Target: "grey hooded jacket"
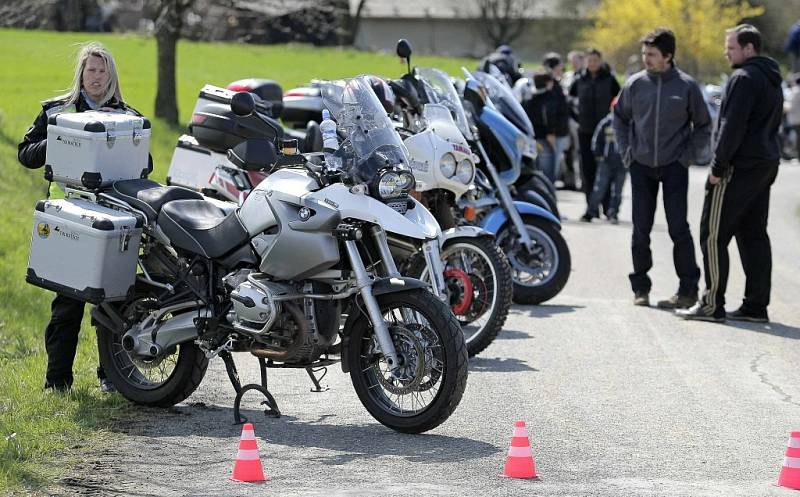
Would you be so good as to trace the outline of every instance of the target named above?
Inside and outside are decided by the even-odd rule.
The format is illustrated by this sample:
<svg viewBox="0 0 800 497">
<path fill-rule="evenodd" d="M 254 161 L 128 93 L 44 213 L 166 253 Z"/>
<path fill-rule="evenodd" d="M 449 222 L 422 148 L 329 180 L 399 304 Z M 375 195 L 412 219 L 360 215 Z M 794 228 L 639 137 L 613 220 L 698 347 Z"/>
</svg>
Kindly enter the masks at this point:
<svg viewBox="0 0 800 497">
<path fill-rule="evenodd" d="M 621 91 L 614 110 L 614 129 L 626 166 L 634 162 L 651 167 L 663 166 L 677 161 L 687 167 L 692 163 L 704 164 L 710 161 L 712 122 L 701 90 L 692 77 L 673 66 L 662 73 L 651 72 L 643 70 L 630 77 Z"/>
</svg>

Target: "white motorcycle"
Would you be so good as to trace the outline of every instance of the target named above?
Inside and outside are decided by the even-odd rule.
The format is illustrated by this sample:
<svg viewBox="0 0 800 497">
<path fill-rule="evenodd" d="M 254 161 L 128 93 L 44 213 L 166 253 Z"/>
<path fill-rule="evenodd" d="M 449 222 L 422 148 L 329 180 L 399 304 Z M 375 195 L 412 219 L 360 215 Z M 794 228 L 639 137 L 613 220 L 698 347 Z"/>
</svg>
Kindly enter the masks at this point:
<svg viewBox="0 0 800 497">
<path fill-rule="evenodd" d="M 328 365 L 340 359 L 363 405 L 379 422 L 400 432 L 417 433 L 427 431 L 444 422 L 458 405 L 466 385 L 468 356 L 462 332 L 450 309 L 418 280 L 399 276 L 386 235 L 410 245 L 436 240 L 436 233 L 399 213 L 393 206 L 408 206 L 406 199 L 414 183 L 402 145 L 367 84 L 358 78 L 348 81 L 338 103 L 342 110 L 338 121 L 348 137 L 338 152 L 344 167 L 331 170 L 318 156 L 276 155 L 272 143 L 263 139 L 247 140 L 228 152 L 231 162 L 244 170 L 271 170 L 271 174 L 253 190 L 240 206 L 208 201 L 199 196 L 172 201 L 176 187 L 163 187 L 148 180 L 123 181 L 94 199 L 101 204 L 140 215 L 145 221 L 135 292 L 122 302 L 102 302 L 92 311 L 103 366 L 123 397 L 145 405 L 170 406 L 188 397 L 201 382 L 210 358 L 221 356 L 237 394 L 234 407 L 237 421 L 242 393 L 253 388 L 266 395 L 271 414 L 280 412 L 266 385 L 267 367 L 305 368 L 318 384 L 310 368 Z M 259 358 L 262 384 L 241 386 L 232 357 L 232 352 L 247 352 Z M 256 107 L 252 95 L 244 92 L 235 94 L 230 106 L 237 115 L 251 115 Z"/>
<path fill-rule="evenodd" d="M 478 227 L 457 223 L 452 211 L 458 201 L 470 188 L 475 177 L 477 157 L 473 155 L 463 133 L 471 133 L 461 106 L 448 105 L 454 100 L 458 102 L 458 95 L 445 73 L 437 69 L 417 68 L 414 75 L 430 94 L 426 100 L 443 103 L 425 103 L 421 116 L 407 105 L 399 105 L 408 136 L 404 139 L 416 181 L 416 189 L 425 205 L 430 209 L 443 231 L 444 241 L 441 251 L 445 266 L 444 273 L 448 300 L 463 329 L 470 356 L 476 355 L 487 347 L 502 329 L 512 302 L 513 286 L 509 264 L 501 249 L 497 246 L 492 234 Z M 426 280 L 430 278 L 429 267 L 417 258 L 410 266 L 406 274 Z"/>
</svg>

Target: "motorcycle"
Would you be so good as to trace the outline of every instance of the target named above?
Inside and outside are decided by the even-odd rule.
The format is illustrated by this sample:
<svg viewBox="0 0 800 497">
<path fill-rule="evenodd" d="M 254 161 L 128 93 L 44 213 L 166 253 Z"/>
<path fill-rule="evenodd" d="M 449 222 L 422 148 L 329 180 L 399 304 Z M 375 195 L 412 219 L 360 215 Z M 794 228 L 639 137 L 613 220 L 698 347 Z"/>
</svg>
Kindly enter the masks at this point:
<svg viewBox="0 0 800 497">
<path fill-rule="evenodd" d="M 518 129 L 497 110 L 483 85 L 465 69 L 466 79 L 462 96 L 467 116 L 477 129 L 476 139 L 471 144 L 481 159 L 480 166 L 484 175 L 476 177 L 476 188 L 468 193 L 459 204 L 463 208 L 474 207 L 479 214 L 477 221 L 480 226 L 496 236 L 497 243 L 506 255 L 511 265 L 514 284 L 514 301 L 523 304 L 537 304 L 550 299 L 559 293 L 568 280 L 571 267 L 571 258 L 567 244 L 560 232 L 560 221 L 554 214 L 538 205 L 513 199 L 509 186 L 516 182 L 521 172 L 521 159 L 525 142 L 513 139 L 520 136 Z M 495 164 L 494 160 L 499 160 L 506 167 L 501 171 Z"/>
<path fill-rule="evenodd" d="M 214 198 L 240 203 L 248 193 L 266 177 L 263 171 L 246 171 L 231 165 L 226 156 L 227 150 L 250 138 L 265 138 L 277 144 L 285 143 L 297 148 L 302 152 L 312 152 L 322 150 L 317 122 L 306 122 L 304 133 L 283 127 L 277 119 L 284 112 L 282 102 L 275 101 L 275 96 L 265 92 L 264 87 L 274 91 L 274 85 L 256 85 L 260 80 L 244 80 L 233 83 L 226 89 L 207 84 L 200 90 L 187 132 L 179 137 L 173 155 L 167 175 L 167 184 L 189 188 Z M 230 100 L 237 90 L 254 92 L 256 107 L 253 115 L 238 116 L 230 110 Z M 272 100 L 261 99 L 259 95 L 272 96 Z"/>
<path fill-rule="evenodd" d="M 437 103 L 425 104 L 420 116 L 411 116 L 417 109 L 409 109 L 407 102 L 397 107 L 406 117 L 405 122 L 412 120 L 416 123 L 415 129 L 402 128 L 401 133 L 409 153 L 410 165 L 415 177 L 417 193 L 425 206 L 429 208 L 442 230 L 444 240 L 441 250 L 441 257 L 444 262 L 444 273 L 446 295 L 452 310 L 462 326 L 470 356 L 474 356 L 486 348 L 500 332 L 508 314 L 512 300 L 513 289 L 509 265 L 505 256 L 495 243 L 492 234 L 480 228 L 456 223 L 451 210 L 472 184 L 476 169 L 470 148 L 460 129 L 466 123 L 462 108 L 459 116 L 460 126 L 455 123 L 448 107 Z M 419 257 L 409 259 L 404 273 L 425 280 L 430 279 L 429 265 Z M 454 99 L 459 99 L 444 73 L 435 69 L 417 69 L 415 74 L 421 79 L 444 80 Z"/>
<path fill-rule="evenodd" d="M 519 177 L 513 185 L 512 194 L 519 199 L 540 205 L 540 199 L 544 199 L 546 203 L 545 207 L 557 217 L 560 218 L 557 202 L 556 188 L 550 180 L 539 168 L 536 161 L 537 157 L 537 146 L 532 123 L 511 89 L 508 85 L 503 83 L 505 79 L 494 66 L 489 67 L 496 70 L 489 73 L 478 71 L 471 73 L 486 89 L 490 98 L 500 113 L 521 133 L 521 137 L 515 137 L 515 140 L 525 141 L 522 150 L 522 165 Z"/>
<path fill-rule="evenodd" d="M 272 413 L 281 414 L 267 387 L 267 367 L 304 368 L 318 385 L 311 369 L 340 361 L 363 405 L 376 420 L 397 431 L 411 433 L 425 432 L 444 422 L 458 405 L 467 381 L 467 353 L 461 329 L 447 305 L 428 291 L 426 282 L 400 276 L 390 255 L 387 231 L 409 243 L 436 238 L 436 233 L 410 221 L 392 207 L 414 186 L 404 149 L 385 115 L 375 114 L 368 87 L 358 78 L 348 81 L 339 103 L 343 110 L 339 123 L 349 133 L 339 152 L 344 167 L 332 170 L 318 154 L 277 154 L 272 141 L 252 137 L 229 150 L 229 161 L 243 170 L 270 170 L 270 175 L 253 189 L 240 206 L 207 200 L 198 194 L 146 180 L 119 181 L 111 190 L 97 194 L 96 202 L 145 217 L 135 291 L 122 302 L 103 302 L 91 312 L 97 330 L 101 362 L 120 393 L 135 403 L 168 407 L 188 397 L 201 382 L 210 359 L 221 356 L 237 394 L 234 406 L 237 422 L 241 395 L 252 388 L 265 394 Z M 262 384 L 241 386 L 232 356 L 236 352 L 247 352 L 258 357 Z M 230 107 L 237 116 L 259 115 L 252 94 L 243 91 L 232 96 Z"/>
</svg>

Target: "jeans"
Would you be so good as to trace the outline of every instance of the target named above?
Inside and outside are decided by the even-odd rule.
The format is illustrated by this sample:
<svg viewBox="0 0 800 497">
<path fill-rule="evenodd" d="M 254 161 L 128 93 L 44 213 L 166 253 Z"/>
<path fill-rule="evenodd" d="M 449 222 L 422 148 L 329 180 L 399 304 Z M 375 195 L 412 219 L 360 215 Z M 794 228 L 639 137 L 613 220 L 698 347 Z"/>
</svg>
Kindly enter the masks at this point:
<svg viewBox="0 0 800 497">
<path fill-rule="evenodd" d="M 697 294 L 700 271 L 696 262 L 693 241 L 687 218 L 688 169 L 678 162 L 658 167 L 650 167 L 634 162 L 630 167 L 632 194 L 632 212 L 633 230 L 631 247 L 633 263 L 633 271 L 629 276 L 633 292 L 638 293 L 649 293 L 652 283 L 647 273 L 653 264 L 650 246 L 650 235 L 653 225 L 659 188 L 663 183 L 663 203 L 668 225 L 668 231 L 673 243 L 673 260 L 676 273 L 679 279 L 678 294 L 682 296 L 693 296 Z"/>
<path fill-rule="evenodd" d="M 568 135 L 555 138 L 555 146 L 552 146 L 548 140 L 544 139 L 536 139 L 541 147 L 541 151 L 538 156 L 538 164 L 543 173 L 553 182 L 557 179 L 559 170 L 560 163 L 565 151 L 569 145 L 570 139 Z"/>
<path fill-rule="evenodd" d="M 621 200 L 621 195 L 627 173 L 626 169 L 622 163 L 610 164 L 604 160 L 599 162 L 593 189 L 586 214 L 593 218 L 599 217 L 599 206 L 607 194 L 609 196 L 608 209 L 606 214 L 609 219 L 618 217 Z"/>
</svg>

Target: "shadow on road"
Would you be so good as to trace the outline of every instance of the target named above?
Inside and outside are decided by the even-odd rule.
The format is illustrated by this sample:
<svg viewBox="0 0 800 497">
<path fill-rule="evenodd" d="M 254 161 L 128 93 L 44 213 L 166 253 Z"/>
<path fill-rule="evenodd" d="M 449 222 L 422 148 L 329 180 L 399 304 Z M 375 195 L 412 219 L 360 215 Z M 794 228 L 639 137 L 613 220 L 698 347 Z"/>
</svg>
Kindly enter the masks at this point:
<svg viewBox="0 0 800 497">
<path fill-rule="evenodd" d="M 561 305 L 541 304 L 543 305 L 531 306 L 515 306 L 517 310 L 526 311 L 530 317 L 545 318 L 560 314 L 570 313 L 575 311 L 577 309 L 582 309 L 586 306 L 578 305 Z"/>
<path fill-rule="evenodd" d="M 516 330 L 510 330 L 504 329 L 497 335 L 497 339 L 518 340 L 526 339 L 530 339 L 535 338 L 527 332 Z"/>
<path fill-rule="evenodd" d="M 725 324 L 732 327 L 756 332 L 763 333 L 785 338 L 800 340 L 800 328 L 795 327 L 776 322 L 762 323 L 754 323 L 739 321 L 727 320 Z"/>
<path fill-rule="evenodd" d="M 376 422 L 364 424 L 330 424 L 338 415 L 324 415 L 313 421 L 304 420 L 285 414 L 278 418 L 267 418 L 259 409 L 242 409 L 241 414 L 253 422 L 263 451 L 267 451 L 280 458 L 281 446 L 292 448 L 305 447 L 308 459 L 335 465 L 387 456 L 398 457 L 408 462 L 428 464 L 476 459 L 499 453 L 500 449 L 488 443 L 467 438 L 433 434 L 408 435 L 396 432 Z M 133 423 L 131 430 L 121 425 L 118 430 L 135 437 L 142 437 L 143 442 L 157 452 L 186 455 L 208 445 L 197 437 L 226 439 L 220 444 L 215 444 L 206 456 L 196 461 L 183 459 L 180 466 L 201 468 L 211 463 L 222 463 L 230 460 L 237 447 L 233 441 L 241 434 L 241 426 L 232 424 L 232 412 L 230 408 L 189 405 L 175 407 L 168 410 L 141 408 L 143 416 L 152 415 L 153 422 L 149 425 L 139 422 Z M 135 463 L 141 469 L 152 463 L 142 460 L 141 455 L 134 455 Z M 163 457 L 154 452 L 152 466 L 164 465 Z M 124 462 L 115 454 L 115 464 L 124 467 Z M 316 452 L 308 449 L 323 449 Z"/>
<path fill-rule="evenodd" d="M 469 360 L 469 369 L 471 373 L 478 372 L 520 372 L 529 371 L 538 372 L 539 370 L 530 366 L 523 360 L 512 358 L 496 358 L 474 357 Z"/>
</svg>

